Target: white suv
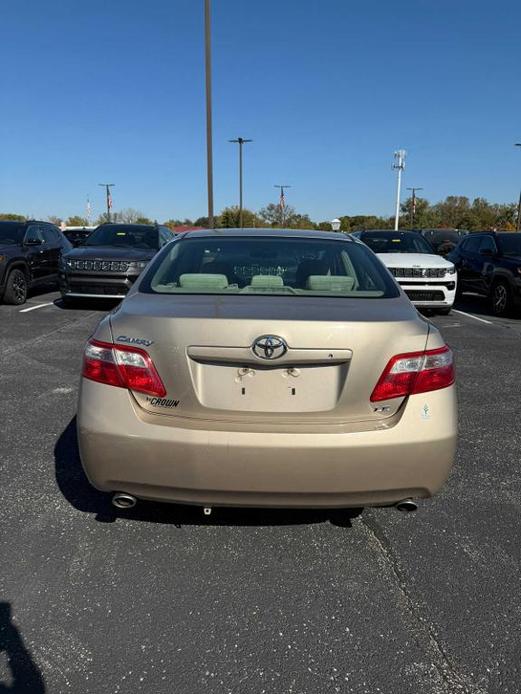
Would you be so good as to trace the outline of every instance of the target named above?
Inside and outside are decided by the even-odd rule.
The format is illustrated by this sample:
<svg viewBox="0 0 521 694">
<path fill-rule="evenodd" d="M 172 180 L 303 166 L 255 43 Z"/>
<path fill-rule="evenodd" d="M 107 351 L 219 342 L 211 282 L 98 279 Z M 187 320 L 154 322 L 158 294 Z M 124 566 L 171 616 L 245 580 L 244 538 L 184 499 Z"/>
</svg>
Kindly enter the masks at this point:
<svg viewBox="0 0 521 694">
<path fill-rule="evenodd" d="M 431 246 L 419 233 L 386 230 L 356 232 L 353 234 L 375 252 L 393 275 L 413 304 L 420 308 L 429 308 L 441 314 L 449 314 L 456 296 L 457 276 L 454 264 L 435 253 Z"/>
</svg>

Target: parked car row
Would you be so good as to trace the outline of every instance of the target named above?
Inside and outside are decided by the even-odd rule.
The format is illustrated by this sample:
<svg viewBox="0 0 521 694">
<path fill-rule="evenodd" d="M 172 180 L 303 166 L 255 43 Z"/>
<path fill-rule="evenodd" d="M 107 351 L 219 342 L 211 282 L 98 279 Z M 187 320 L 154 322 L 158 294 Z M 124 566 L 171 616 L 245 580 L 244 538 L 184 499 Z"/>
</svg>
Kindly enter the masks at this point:
<svg viewBox="0 0 521 694">
<path fill-rule="evenodd" d="M 130 224 L 104 224 L 94 229 L 85 227 L 60 230 L 52 223 L 39 221 L 0 221 L 0 296 L 5 303 L 23 304 L 30 289 L 40 284 L 58 283 L 65 304 L 70 305 L 83 298 L 122 299 L 154 255 L 174 237 L 167 226 Z M 521 234 L 505 232 L 474 232 L 469 234 L 452 230 L 395 231 L 383 230 L 368 230 L 350 234 L 369 246 L 383 262 L 415 306 L 441 313 L 449 313 L 457 295 L 468 292 L 488 298 L 493 314 L 504 315 L 521 306 Z"/>
<path fill-rule="evenodd" d="M 0 298 L 4 303 L 19 305 L 25 303 L 29 290 L 39 285 L 59 284 L 64 303 L 70 303 L 80 298 L 122 298 L 145 266 L 163 245 L 174 237 L 168 227 L 156 225 L 136 225 L 105 224 L 88 233 L 80 242 L 76 239 L 77 248 L 73 247 L 66 234 L 52 223 L 39 221 L 0 221 Z"/>
</svg>

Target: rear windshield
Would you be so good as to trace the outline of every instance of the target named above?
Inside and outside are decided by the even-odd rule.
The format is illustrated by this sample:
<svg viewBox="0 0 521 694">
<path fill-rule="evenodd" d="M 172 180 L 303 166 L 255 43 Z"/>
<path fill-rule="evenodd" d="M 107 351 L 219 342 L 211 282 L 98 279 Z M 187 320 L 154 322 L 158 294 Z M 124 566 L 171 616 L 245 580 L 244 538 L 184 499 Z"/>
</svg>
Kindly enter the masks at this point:
<svg viewBox="0 0 521 694">
<path fill-rule="evenodd" d="M 329 296 L 364 298 L 396 297 L 400 293 L 384 266 L 360 243 L 305 238 L 255 237 L 218 237 L 185 238 L 168 246 L 159 255 L 146 274 L 140 286 L 142 292 L 165 294 L 239 294 Z"/>
<path fill-rule="evenodd" d="M 360 238 L 372 250 L 376 253 L 418 253 L 433 254 L 433 249 L 430 245 L 420 234 L 399 232 L 374 232 L 372 233 L 363 233 Z"/>
<path fill-rule="evenodd" d="M 25 228 L 23 224 L 15 222 L 0 222 L 0 245 L 13 245 L 20 244 L 23 239 Z"/>
<path fill-rule="evenodd" d="M 86 240 L 83 245 L 88 246 L 102 246 L 132 248 L 156 250 L 159 248 L 159 240 L 158 229 L 153 226 L 127 225 L 108 224 L 97 228 L 92 232 Z"/>
</svg>

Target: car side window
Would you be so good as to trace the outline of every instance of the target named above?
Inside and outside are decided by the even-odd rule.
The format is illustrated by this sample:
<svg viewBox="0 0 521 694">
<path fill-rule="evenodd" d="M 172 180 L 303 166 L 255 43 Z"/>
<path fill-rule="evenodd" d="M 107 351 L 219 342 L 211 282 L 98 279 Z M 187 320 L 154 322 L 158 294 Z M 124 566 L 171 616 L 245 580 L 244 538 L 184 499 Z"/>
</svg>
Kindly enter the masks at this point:
<svg viewBox="0 0 521 694">
<path fill-rule="evenodd" d="M 25 240 L 31 242 L 36 242 L 40 241 L 42 244 L 44 241 L 43 235 L 39 226 L 40 225 L 32 224 L 28 228 L 25 236 Z"/>
<path fill-rule="evenodd" d="M 497 252 L 497 248 L 493 237 L 489 236 L 483 236 L 479 248 L 480 253 L 484 250 L 490 251 L 495 254 Z"/>
<path fill-rule="evenodd" d="M 474 253 L 478 253 L 483 237 L 481 236 L 472 236 L 466 239 L 464 244 L 463 249 L 466 252 Z"/>
<path fill-rule="evenodd" d="M 41 228 L 44 242 L 52 246 L 58 245 L 58 240 L 54 232 L 54 230 L 51 226 L 44 225 L 43 224 Z"/>
</svg>

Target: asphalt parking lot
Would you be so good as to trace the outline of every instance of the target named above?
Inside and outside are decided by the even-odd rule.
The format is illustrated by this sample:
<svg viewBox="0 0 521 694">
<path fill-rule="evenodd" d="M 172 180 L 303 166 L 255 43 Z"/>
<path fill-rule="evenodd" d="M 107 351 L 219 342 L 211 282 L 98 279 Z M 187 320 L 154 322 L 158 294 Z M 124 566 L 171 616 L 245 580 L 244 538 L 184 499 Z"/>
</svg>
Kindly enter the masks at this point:
<svg viewBox="0 0 521 694">
<path fill-rule="evenodd" d="M 221 693 L 322 694 L 333 692 L 364 694 L 518 693 L 521 688 L 521 545 L 519 537 L 521 507 L 519 362 L 521 351 L 521 319 L 494 319 L 480 302 L 467 297 L 452 315 L 433 318 L 456 353 L 459 383 L 461 435 L 457 464 L 443 492 L 407 517 L 391 509 L 369 510 L 351 521 L 342 513 L 217 510 L 207 519 L 199 509 L 143 503 L 130 512 L 115 512 L 106 496 L 89 488 L 79 465 L 74 422 L 82 345 L 106 309 L 93 304 L 74 311 L 62 308 L 55 292 L 32 297 L 24 307 L 0 306 L 1 479 L 0 534 L 0 693 L 57 694 Z"/>
</svg>

